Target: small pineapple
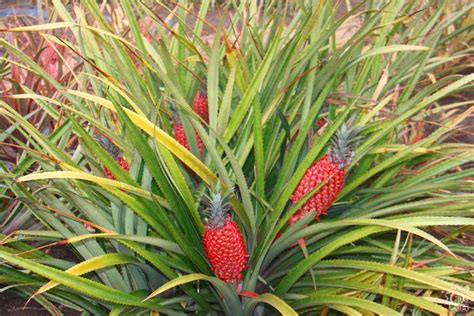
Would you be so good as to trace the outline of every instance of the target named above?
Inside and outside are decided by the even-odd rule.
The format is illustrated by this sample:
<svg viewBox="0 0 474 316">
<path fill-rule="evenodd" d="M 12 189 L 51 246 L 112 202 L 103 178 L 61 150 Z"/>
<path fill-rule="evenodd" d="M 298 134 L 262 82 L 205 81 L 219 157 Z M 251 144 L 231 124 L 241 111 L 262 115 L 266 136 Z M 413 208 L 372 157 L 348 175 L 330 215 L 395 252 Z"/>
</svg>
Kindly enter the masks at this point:
<svg viewBox="0 0 474 316">
<path fill-rule="evenodd" d="M 319 221 L 319 215 L 326 215 L 328 209 L 336 199 L 344 184 L 344 178 L 346 174 L 346 167 L 351 161 L 354 156 L 353 148 L 355 144 L 359 139 L 358 134 L 360 130 L 357 128 L 349 127 L 348 124 L 343 124 L 341 128 L 337 131 L 331 140 L 332 144 L 331 148 L 327 154 L 313 164 L 306 172 L 300 181 L 291 198 L 292 202 L 296 203 L 306 194 L 322 183 L 327 182 L 319 188 L 293 216 L 289 219 L 289 224 L 293 224 L 299 220 L 305 215 L 311 211 L 315 211 L 315 219 Z"/>
<path fill-rule="evenodd" d="M 242 273 L 247 267 L 248 255 L 246 251 L 246 245 L 238 226 L 229 214 L 229 197 L 232 193 L 231 189 L 222 195 L 218 190 L 209 196 L 205 195 L 207 206 L 206 210 L 207 214 L 207 222 L 203 236 L 203 246 L 212 270 L 217 277 L 225 282 L 238 282 L 242 280 Z"/>
<path fill-rule="evenodd" d="M 209 123 L 208 105 L 208 101 L 207 92 L 206 90 L 203 86 L 195 95 L 192 108 L 194 112 L 198 115 L 207 123 Z"/>
</svg>

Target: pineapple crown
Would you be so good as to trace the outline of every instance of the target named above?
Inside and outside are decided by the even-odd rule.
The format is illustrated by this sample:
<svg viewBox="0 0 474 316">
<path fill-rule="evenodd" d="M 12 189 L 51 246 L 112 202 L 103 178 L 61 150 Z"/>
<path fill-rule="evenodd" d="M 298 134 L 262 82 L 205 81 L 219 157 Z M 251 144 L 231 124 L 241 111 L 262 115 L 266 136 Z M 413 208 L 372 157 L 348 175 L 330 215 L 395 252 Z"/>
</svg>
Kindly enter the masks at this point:
<svg viewBox="0 0 474 316">
<path fill-rule="evenodd" d="M 207 96 L 207 88 L 205 84 L 201 85 L 201 86 L 199 90 L 202 95 Z"/>
<path fill-rule="evenodd" d="M 352 116 L 347 122 L 342 124 L 342 125 L 336 132 L 331 139 L 332 146 L 328 153 L 328 157 L 330 161 L 336 163 L 340 169 L 344 168 L 351 162 L 355 155 L 354 149 L 362 138 L 359 134 L 363 128 L 354 126 L 355 116 Z"/>
<path fill-rule="evenodd" d="M 207 80 L 204 78 L 201 82 L 201 84 L 199 90 L 204 96 L 207 96 Z"/>
<path fill-rule="evenodd" d="M 209 228 L 218 228 L 222 227 L 225 223 L 229 213 L 230 205 L 229 199 L 231 195 L 234 191 L 233 189 L 229 189 L 225 191 L 222 191 L 219 181 L 215 188 L 211 189 L 210 195 L 203 193 L 204 198 L 206 205 L 205 212 L 207 216 L 207 224 Z"/>
<path fill-rule="evenodd" d="M 180 119 L 177 107 L 176 106 L 174 103 L 170 103 L 171 117 L 172 115 L 173 122 L 177 123 L 180 122 Z"/>
<path fill-rule="evenodd" d="M 120 151 L 119 147 L 114 144 L 110 139 L 102 135 L 98 134 L 97 133 L 94 137 L 104 149 L 108 152 L 111 157 L 115 159 L 119 157 L 120 155 Z"/>
</svg>

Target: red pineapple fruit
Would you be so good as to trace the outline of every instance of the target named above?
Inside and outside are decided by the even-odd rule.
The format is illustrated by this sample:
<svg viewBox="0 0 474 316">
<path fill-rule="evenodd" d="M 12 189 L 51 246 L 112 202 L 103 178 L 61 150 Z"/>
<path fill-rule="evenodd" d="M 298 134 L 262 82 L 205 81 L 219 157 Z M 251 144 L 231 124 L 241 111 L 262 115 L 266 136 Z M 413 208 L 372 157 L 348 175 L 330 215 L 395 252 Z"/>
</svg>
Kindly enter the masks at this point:
<svg viewBox="0 0 474 316">
<path fill-rule="evenodd" d="M 178 142 L 179 143 L 187 149 L 190 150 L 190 148 L 188 140 L 185 133 L 184 126 L 180 123 L 175 122 L 173 125 L 173 131 L 174 137 Z M 197 145 L 200 153 L 202 156 L 203 150 L 203 143 L 199 135 L 196 131 L 194 131 L 195 133 Z"/>
<path fill-rule="evenodd" d="M 291 197 L 292 203 L 296 203 L 306 194 L 323 183 L 324 183 L 299 209 L 289 220 L 289 224 L 293 224 L 299 220 L 305 215 L 313 211 L 315 212 L 315 219 L 319 221 L 319 215 L 326 215 L 328 209 L 336 199 L 344 184 L 344 178 L 346 174 L 346 167 L 351 161 L 354 155 L 353 147 L 360 137 L 357 136 L 360 130 L 357 128 L 349 128 L 347 124 L 343 124 L 341 128 L 337 131 L 331 140 L 332 146 L 328 153 L 320 159 L 312 164 L 303 176 Z"/>
<path fill-rule="evenodd" d="M 173 131 L 173 135 L 176 141 L 179 143 L 189 151 L 191 150 L 190 147 L 187 135 L 186 135 L 184 127 L 180 120 L 178 113 L 174 105 L 172 103 L 171 108 L 173 115 L 173 125 L 172 123 Z M 202 140 L 196 130 L 194 129 L 195 138 L 198 149 L 201 157 L 203 153 L 203 144 Z M 194 171 L 192 171 L 189 167 L 185 165 L 185 169 L 192 175 L 195 175 Z"/>
<path fill-rule="evenodd" d="M 228 200 L 232 191 L 230 190 L 223 194 L 218 191 L 210 196 L 205 195 L 207 206 L 206 210 L 207 214 L 207 223 L 203 235 L 203 245 L 205 252 L 214 274 L 220 279 L 225 282 L 235 282 L 237 285 L 242 279 L 242 273 L 247 267 L 248 255 L 246 249 L 246 245 L 238 226 L 229 214 L 229 204 Z"/>
<path fill-rule="evenodd" d="M 206 90 L 203 86 L 195 95 L 192 107 L 193 111 L 198 115 L 207 123 L 209 123 L 208 106 L 208 101 L 207 92 Z"/>
<path fill-rule="evenodd" d="M 183 146 L 188 150 L 190 150 L 190 148 L 188 140 L 185 133 L 184 127 L 181 123 L 177 123 L 176 120 L 173 124 L 173 130 L 174 138 Z M 196 141 L 198 148 L 199 151 L 202 157 L 203 151 L 203 144 L 202 140 L 197 132 L 194 130 Z M 195 172 L 186 165 L 184 165 L 185 169 L 187 170 L 190 175 L 194 176 Z"/>
<path fill-rule="evenodd" d="M 127 172 L 129 171 L 129 165 L 128 161 L 121 156 L 119 156 L 115 158 L 116 161 L 123 170 Z M 111 173 L 109 169 L 104 166 L 103 165 L 103 170 L 107 177 L 112 180 L 116 180 L 116 177 Z"/>
</svg>

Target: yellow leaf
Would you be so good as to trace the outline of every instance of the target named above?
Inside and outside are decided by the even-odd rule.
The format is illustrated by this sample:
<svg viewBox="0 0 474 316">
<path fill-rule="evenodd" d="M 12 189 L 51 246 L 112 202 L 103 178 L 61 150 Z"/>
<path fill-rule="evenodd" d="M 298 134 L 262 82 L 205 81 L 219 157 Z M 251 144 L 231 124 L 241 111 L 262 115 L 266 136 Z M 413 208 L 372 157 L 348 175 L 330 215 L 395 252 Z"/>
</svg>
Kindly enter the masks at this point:
<svg viewBox="0 0 474 316">
<path fill-rule="evenodd" d="M 202 274 L 198 273 L 194 273 L 176 278 L 168 282 L 156 290 L 151 293 L 148 297 L 143 300 L 144 301 L 148 300 L 174 287 L 198 280 L 206 280 L 210 278 L 209 276 Z"/>
<path fill-rule="evenodd" d="M 134 262 L 138 262 L 139 261 L 130 256 L 122 254 L 116 253 L 112 253 L 95 257 L 82 262 L 70 268 L 65 272 L 75 275 L 81 275 L 115 265 Z M 49 281 L 49 282 L 37 290 L 32 296 L 36 296 L 45 292 L 59 285 L 59 283 L 55 281 Z"/>
<path fill-rule="evenodd" d="M 51 23 L 36 25 L 18 27 L 10 28 L 6 28 L 0 29 L 1 32 L 35 32 L 51 30 L 55 29 L 71 27 L 78 26 L 76 23 L 70 22 L 58 22 L 56 23 Z"/>
<path fill-rule="evenodd" d="M 120 236 L 119 234 L 112 232 L 108 232 L 110 233 L 95 233 L 80 235 L 69 238 L 67 241 L 70 244 L 74 243 L 87 239 L 92 238 L 105 237 L 116 236 Z"/>
<path fill-rule="evenodd" d="M 17 182 L 25 182 L 34 180 L 57 179 L 72 179 L 83 180 L 93 182 L 105 186 L 110 186 L 125 190 L 147 198 L 151 198 L 151 193 L 144 190 L 140 188 L 136 187 L 114 180 L 104 178 L 96 176 L 86 173 L 82 171 L 54 171 L 52 172 L 33 173 L 23 176 L 16 179 Z"/>
<path fill-rule="evenodd" d="M 297 316 L 298 314 L 292 307 L 288 305 L 285 301 L 278 297 L 272 294 L 268 293 L 264 293 L 259 296 L 256 300 L 263 302 L 272 306 L 276 309 L 284 316 Z"/>
<path fill-rule="evenodd" d="M 208 184 L 212 184 L 217 181 L 217 177 L 213 174 L 211 170 L 189 151 L 172 137 L 165 132 L 146 118 L 141 116 L 136 113 L 125 108 L 123 109 L 133 123 L 148 134 L 154 137 L 157 141 L 171 152 L 188 166 Z M 111 101 L 94 95 L 74 90 L 66 90 L 71 94 L 87 99 L 103 106 L 112 111 L 117 112 Z"/>
</svg>

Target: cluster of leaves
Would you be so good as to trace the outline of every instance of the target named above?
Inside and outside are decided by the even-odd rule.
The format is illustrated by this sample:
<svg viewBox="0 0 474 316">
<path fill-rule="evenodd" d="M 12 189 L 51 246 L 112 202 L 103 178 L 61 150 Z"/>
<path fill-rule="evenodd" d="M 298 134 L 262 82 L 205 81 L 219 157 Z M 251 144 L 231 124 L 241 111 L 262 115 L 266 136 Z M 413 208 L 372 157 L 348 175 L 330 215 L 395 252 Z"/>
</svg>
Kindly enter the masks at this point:
<svg viewBox="0 0 474 316">
<path fill-rule="evenodd" d="M 95 315 L 142 314 L 157 311 L 172 315 L 187 313 L 246 315 L 280 313 L 287 315 L 334 311 L 354 315 L 370 312 L 389 316 L 405 312 L 445 314 L 460 303 L 446 299 L 446 292 L 463 300 L 474 299 L 469 280 L 473 268 L 472 249 L 455 240 L 473 225 L 472 168 L 465 168 L 472 159 L 472 145 L 448 142 L 450 134 L 473 112 L 465 109 L 472 101 L 439 102 L 472 86 L 474 75 L 457 75 L 461 69 L 447 67 L 472 53 L 472 48 L 456 41 L 473 27 L 466 18 L 473 5 L 456 7 L 446 1 L 364 1 L 337 19 L 333 1 L 231 1 L 217 11 L 205 0 L 196 8 L 192 1 L 154 7 L 135 1 L 111 1 L 102 7 L 92 0 L 67 8 L 59 1 L 53 0 L 52 23 L 7 29 L 12 33 L 34 32 L 76 56 L 61 68 L 68 80 L 57 79 L 11 41 L 0 39 L 9 55 L 2 58 L 39 77 L 52 87 L 53 95 L 44 94 L 22 82 L 15 82 L 22 91 L 11 93 L 0 102 L 0 116 L 11 124 L 0 133 L 0 138 L 29 149 L 18 153 L 13 168 L 0 161 L 0 191 L 5 200 L 15 199 L 18 214 L 32 214 L 45 227 L 40 230 L 22 229 L 3 236 L 0 248 L 0 283 L 36 300 L 52 313 L 60 313 L 54 302 Z M 326 151 L 332 134 L 351 116 L 365 129 L 337 202 L 318 224 L 309 215 L 289 228 L 286 223 L 305 199 L 294 205 L 288 201 L 306 169 Z M 249 254 L 249 268 L 245 271 L 241 293 L 213 276 L 201 245 L 204 222 L 200 213 L 200 195 L 219 179 L 225 186 L 238 188 L 239 194 L 232 199 L 234 216 L 244 234 Z M 54 129 L 45 132 L 17 111 L 12 102 L 31 102 L 54 122 Z M 206 82 L 209 105 L 209 125 L 197 117 L 189 105 L 202 82 Z M 130 164 L 130 173 L 125 172 L 93 136 L 102 134 L 118 146 Z M 190 152 L 173 139 L 171 105 L 176 106 L 190 143 Z M 80 263 L 54 258 L 45 250 L 66 244 Z M 217 26 L 205 22 L 212 10 L 226 18 Z M 447 236 L 430 235 L 430 227 L 449 226 Z M 201 157 L 193 136 L 196 130 L 206 147 Z M 428 135 L 415 128 L 420 122 L 434 126 Z M 60 38 L 50 32 L 67 29 L 72 35 Z M 451 114 L 433 122 L 429 118 L 449 110 Z M 348 37 L 341 36 L 343 28 L 355 24 Z M 117 180 L 107 179 L 102 171 L 105 166 Z M 442 55 L 454 41 L 456 49 L 447 56 Z M 306 247 L 293 246 L 298 239 L 306 238 Z M 316 123 L 322 117 L 329 121 L 321 130 Z"/>
<path fill-rule="evenodd" d="M 22 67 L 14 55 L 10 57 L 6 51 L 0 63 L 0 92 L 6 98 L 11 95 L 22 93 L 25 87 L 42 95 L 53 98 L 58 96 L 57 90 L 45 81 L 41 76 Z M 37 33 L 23 32 L 21 33 L 6 33 L 6 38 L 13 43 L 27 55 L 59 80 L 70 83 L 71 74 L 67 73 L 63 78 L 60 71 L 62 62 L 55 50 L 65 51 L 57 45 L 55 48 Z M 0 159 L 8 170 L 11 170 L 24 150 L 33 150 L 25 145 L 28 141 L 6 117 L 0 115 L 0 130 L 6 131 L 0 138 Z M 36 222 L 30 212 L 23 212 L 17 200 L 7 199 L 0 203 L 0 209 L 4 212 L 0 212 L 1 232 L 9 233 L 17 229 L 40 229 L 42 225 Z M 55 121 L 32 99 L 8 99 L 9 106 L 17 112 L 36 128 L 44 134 L 49 134 L 54 128 Z M 25 27 L 33 23 L 32 17 L 24 16 L 11 16 L 2 18 L 2 27 L 20 26 Z M 62 58 L 67 58 L 67 54 L 61 54 Z"/>
</svg>

